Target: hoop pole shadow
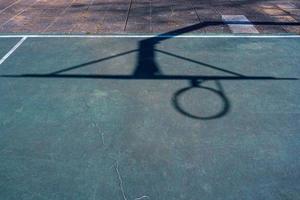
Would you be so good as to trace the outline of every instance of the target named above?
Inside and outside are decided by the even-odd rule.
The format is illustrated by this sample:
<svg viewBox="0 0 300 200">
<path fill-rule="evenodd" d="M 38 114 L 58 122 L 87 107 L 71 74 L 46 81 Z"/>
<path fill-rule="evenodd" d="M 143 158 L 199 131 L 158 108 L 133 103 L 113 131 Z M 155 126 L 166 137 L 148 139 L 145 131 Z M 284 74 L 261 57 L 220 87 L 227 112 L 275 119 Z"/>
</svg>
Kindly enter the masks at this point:
<svg viewBox="0 0 300 200">
<path fill-rule="evenodd" d="M 204 22 L 185 27 L 142 40 L 138 44 L 138 49 L 131 50 L 85 63 L 49 73 L 45 74 L 24 74 L 2 75 L 0 77 L 5 78 L 72 78 L 95 79 L 104 79 L 145 80 L 185 80 L 189 81 L 189 86 L 181 89 L 174 93 L 172 100 L 172 104 L 177 111 L 186 116 L 191 118 L 205 120 L 215 119 L 226 115 L 230 110 L 230 102 L 220 81 L 231 80 L 298 80 L 298 78 L 285 78 L 266 76 L 249 76 L 205 63 L 162 50 L 156 49 L 156 45 L 166 40 L 173 38 L 177 36 L 197 30 L 210 25 L 215 25 L 235 23 L 238 22 Z M 190 113 L 184 110 L 179 101 L 179 97 L 189 90 L 194 88 L 198 88 L 210 91 L 217 95 L 222 100 L 223 106 L 221 110 L 209 116 L 198 116 Z M 65 72 L 88 66 L 97 63 L 133 53 L 137 52 L 137 60 L 134 72 L 130 75 L 113 75 L 77 74 L 66 74 Z M 162 73 L 159 66 L 156 61 L 156 53 L 160 53 L 178 59 L 199 65 L 229 74 L 231 76 L 210 76 L 188 75 L 166 75 Z M 216 88 L 209 87 L 201 85 L 207 81 L 215 81 Z M 263 23 L 257 22 L 256 24 L 261 24 Z M 296 23 L 287 23 L 291 25 Z"/>
</svg>

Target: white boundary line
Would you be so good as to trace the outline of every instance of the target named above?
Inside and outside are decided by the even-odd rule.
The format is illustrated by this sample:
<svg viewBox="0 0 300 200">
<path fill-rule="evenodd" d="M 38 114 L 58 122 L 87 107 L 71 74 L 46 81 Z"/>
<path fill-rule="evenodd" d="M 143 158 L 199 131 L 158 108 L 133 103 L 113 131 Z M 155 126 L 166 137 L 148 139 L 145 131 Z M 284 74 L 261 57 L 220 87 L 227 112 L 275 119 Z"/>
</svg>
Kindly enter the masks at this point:
<svg viewBox="0 0 300 200">
<path fill-rule="evenodd" d="M 27 38 L 28 37 L 24 37 L 9 51 L 0 61 L 0 65 L 4 62 L 5 62 L 6 59 L 20 46 Z"/>
<path fill-rule="evenodd" d="M 146 35 L 42 35 L 44 34 L 38 35 L 33 35 L 27 34 L 29 35 L 0 35 L 0 38 L 25 38 L 23 37 L 30 38 L 153 38 L 204 38 L 300 38 L 300 35 L 261 35 L 257 34 L 249 35 L 176 35 Z"/>
</svg>

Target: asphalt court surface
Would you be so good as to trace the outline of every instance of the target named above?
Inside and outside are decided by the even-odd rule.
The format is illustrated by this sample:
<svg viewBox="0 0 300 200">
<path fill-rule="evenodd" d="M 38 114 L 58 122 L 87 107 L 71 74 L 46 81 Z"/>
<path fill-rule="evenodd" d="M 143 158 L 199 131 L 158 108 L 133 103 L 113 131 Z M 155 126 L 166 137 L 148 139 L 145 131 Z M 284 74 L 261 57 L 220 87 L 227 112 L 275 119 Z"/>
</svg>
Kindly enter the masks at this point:
<svg viewBox="0 0 300 200">
<path fill-rule="evenodd" d="M 46 36 L 28 37 L 0 64 L 0 178 L 0 199 L 188 199 L 272 199 L 300 199 L 299 177 L 300 159 L 296 152 L 300 151 L 299 129 L 300 95 L 299 85 L 300 37 L 260 36 L 222 36 L 152 37 L 140 36 L 132 37 L 101 36 L 89 37 L 59 36 L 55 38 Z M 0 59 L 4 57 L 24 36 L 18 38 L 0 38 Z"/>
<path fill-rule="evenodd" d="M 294 34 L 300 34 L 300 5 L 298 1 L 260 1 L 254 0 L 222 1 L 182 0 L 164 1 L 148 0 L 142 1 L 104 0 L 0 0 L 0 130 L 0 199 L 114 199 L 131 200 L 166 199 L 300 199 L 299 176 L 300 160 L 296 153 L 300 150 L 299 129 L 300 93 L 299 88 L 300 38 Z M 87 35 L 62 35 L 62 33 L 78 33 Z M 92 35 L 96 33 L 112 33 L 117 35 Z M 52 35 L 25 35 L 28 34 L 51 33 Z M 157 36 L 146 33 L 165 33 Z M 143 35 L 131 35 L 139 32 Z"/>
<path fill-rule="evenodd" d="M 10 39 L 0 38 L 1 45 L 0 52 L 0 58 L 1 58 L 7 54 L 7 52 L 11 51 L 10 50 L 19 40 L 18 38 Z"/>
</svg>

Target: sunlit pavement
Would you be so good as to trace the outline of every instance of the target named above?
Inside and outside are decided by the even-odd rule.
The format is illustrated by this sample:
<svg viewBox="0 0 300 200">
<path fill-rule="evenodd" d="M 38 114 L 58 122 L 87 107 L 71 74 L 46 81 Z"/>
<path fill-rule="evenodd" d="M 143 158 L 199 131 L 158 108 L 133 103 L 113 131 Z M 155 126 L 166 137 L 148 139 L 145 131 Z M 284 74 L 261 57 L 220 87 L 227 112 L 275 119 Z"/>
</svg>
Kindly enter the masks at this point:
<svg viewBox="0 0 300 200">
<path fill-rule="evenodd" d="M 0 0 L 0 32 L 5 33 L 17 32 L 30 33 L 51 33 L 55 32 L 78 33 L 152 33 L 165 32 L 198 23 L 205 23 L 210 22 L 210 25 L 194 31 L 198 33 L 229 33 L 233 31 L 225 24 L 221 24 L 223 15 L 232 15 L 243 16 L 252 22 L 259 33 L 300 33 L 299 23 L 300 19 L 300 5 L 299 1 L 283 1 L 239 0 L 235 1 L 223 0 L 190 0 L 186 1 L 180 0 L 141 0 L 137 1 L 131 0 L 111 0 L 107 1 L 101 0 L 20 0 L 13 1 L 9 0 Z"/>
</svg>

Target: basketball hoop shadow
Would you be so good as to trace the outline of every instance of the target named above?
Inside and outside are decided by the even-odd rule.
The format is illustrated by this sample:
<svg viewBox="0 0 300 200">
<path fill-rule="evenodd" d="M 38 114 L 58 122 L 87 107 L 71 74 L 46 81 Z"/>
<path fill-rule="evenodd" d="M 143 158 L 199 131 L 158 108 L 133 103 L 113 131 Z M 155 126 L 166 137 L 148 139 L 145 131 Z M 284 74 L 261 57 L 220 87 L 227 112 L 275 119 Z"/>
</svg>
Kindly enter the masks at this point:
<svg viewBox="0 0 300 200">
<path fill-rule="evenodd" d="M 196 77 L 182 76 L 182 78 L 189 81 L 189 86 L 178 90 L 179 91 L 175 92 L 172 98 L 172 104 L 177 111 L 186 116 L 195 119 L 208 120 L 217 118 L 221 117 L 229 112 L 230 108 L 230 102 L 224 91 L 222 86 L 219 80 L 210 80 L 216 82 L 217 89 L 212 87 L 204 86 L 203 87 L 203 83 L 207 81 L 206 77 Z M 172 32 L 172 36 L 168 37 L 168 35 L 160 35 L 157 37 L 147 39 L 140 42 L 139 45 L 137 64 L 133 76 L 136 79 L 160 79 L 166 77 L 160 70 L 159 66 L 156 62 L 155 53 L 161 53 L 174 58 L 183 60 L 187 62 L 190 62 L 198 64 L 202 66 L 211 68 L 236 75 L 241 76 L 242 75 L 206 64 L 201 62 L 177 55 L 161 50 L 156 49 L 155 45 L 159 43 L 163 40 L 174 37 Z M 187 92 L 195 89 L 205 90 L 211 93 L 220 99 L 222 106 L 220 110 L 215 113 L 203 116 L 193 114 L 185 109 L 180 102 L 180 98 L 184 96 Z"/>
<path fill-rule="evenodd" d="M 165 41 L 163 40 L 171 39 L 179 35 L 183 34 L 202 28 L 207 25 L 204 23 L 201 23 L 193 25 L 145 39 L 140 41 L 137 49 L 132 50 L 107 57 L 95 60 L 53 72 L 44 74 L 25 74 L 1 75 L 0 77 L 13 78 L 69 78 L 92 79 L 108 79 L 131 80 L 185 80 L 189 82 L 189 86 L 178 90 L 174 94 L 171 101 L 174 108 L 180 113 L 190 118 L 202 120 L 209 120 L 219 118 L 227 114 L 230 110 L 230 102 L 223 88 L 221 81 L 238 80 L 299 80 L 296 78 L 282 78 L 266 76 L 248 76 L 195 60 L 158 49 L 155 48 L 158 43 Z M 106 75 L 96 74 L 66 74 L 65 72 L 80 68 L 86 67 L 93 64 L 130 54 L 135 52 L 137 55 L 137 60 L 134 72 L 130 75 L 118 75 L 110 74 Z M 156 53 L 160 53 L 181 60 L 225 73 L 230 75 L 224 76 L 212 76 L 190 75 L 171 75 L 163 74 L 160 69 L 158 64 L 156 62 Z M 193 89 L 204 90 L 216 96 L 222 103 L 220 110 L 208 115 L 196 115 L 191 113 L 184 108 L 180 102 L 180 98 Z M 217 87 L 216 88 L 212 87 L 204 86 L 203 82 L 213 81 Z"/>
</svg>

